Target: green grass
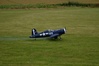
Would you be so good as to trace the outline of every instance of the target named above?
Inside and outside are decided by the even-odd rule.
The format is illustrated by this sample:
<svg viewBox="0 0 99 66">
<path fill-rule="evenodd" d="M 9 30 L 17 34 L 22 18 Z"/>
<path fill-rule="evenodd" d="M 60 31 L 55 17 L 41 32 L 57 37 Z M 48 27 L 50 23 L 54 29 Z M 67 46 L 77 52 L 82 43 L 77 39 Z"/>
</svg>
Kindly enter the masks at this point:
<svg viewBox="0 0 99 66">
<path fill-rule="evenodd" d="M 0 0 L 0 4 L 4 5 L 11 4 L 35 4 L 42 3 L 49 4 L 53 4 L 62 3 L 70 1 L 84 3 L 99 3 L 99 0 Z"/>
<path fill-rule="evenodd" d="M 95 3 L 97 4 L 90 3 L 86 3 L 72 2 L 67 2 L 69 3 L 65 2 L 64 3 L 50 4 L 46 4 L 42 3 L 38 4 L 16 4 L 10 5 L 12 4 L 8 5 L 0 5 L 0 9 L 25 9 L 38 8 L 58 8 L 61 7 L 59 8 L 64 7 L 91 7 L 92 8 L 97 7 L 98 9 L 99 5 L 99 4 Z"/>
<path fill-rule="evenodd" d="M 23 10 L 0 10 L 0 66 L 99 66 L 99 9 L 97 8 L 81 8 L 72 7 L 68 8 L 46 9 L 41 9 Z M 63 39 L 61 41 L 59 40 L 54 41 L 42 39 L 35 40 L 27 38 L 31 33 L 31 29 L 34 28 L 35 28 L 39 31 L 38 32 L 42 31 L 46 29 L 55 29 L 62 28 L 65 27 L 67 28 L 67 34 L 63 35 L 62 36 Z"/>
<path fill-rule="evenodd" d="M 18 4 L 14 5 L 0 5 L 0 9 L 25 9 L 38 8 L 55 8 L 59 6 L 60 5 L 54 4 L 34 4 L 36 5 L 31 4 L 25 5 L 21 4 Z"/>
<path fill-rule="evenodd" d="M 73 6 L 76 7 L 74 6 L 79 7 L 97 7 L 98 9 L 99 5 L 99 0 L 69 0 L 71 1 L 67 0 L 1 0 L 0 3 L 0 9 L 24 9 L 37 8 L 54 8 L 62 6 L 62 7 L 67 6 Z"/>
</svg>

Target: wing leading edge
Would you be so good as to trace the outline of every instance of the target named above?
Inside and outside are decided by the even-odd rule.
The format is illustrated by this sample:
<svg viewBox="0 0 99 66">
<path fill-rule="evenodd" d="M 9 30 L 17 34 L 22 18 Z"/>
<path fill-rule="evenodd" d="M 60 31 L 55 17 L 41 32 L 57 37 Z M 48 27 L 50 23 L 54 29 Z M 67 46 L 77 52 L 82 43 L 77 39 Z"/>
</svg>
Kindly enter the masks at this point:
<svg viewBox="0 0 99 66">
<path fill-rule="evenodd" d="M 56 38 L 60 35 L 58 34 L 54 34 L 49 37 L 51 38 Z"/>
</svg>

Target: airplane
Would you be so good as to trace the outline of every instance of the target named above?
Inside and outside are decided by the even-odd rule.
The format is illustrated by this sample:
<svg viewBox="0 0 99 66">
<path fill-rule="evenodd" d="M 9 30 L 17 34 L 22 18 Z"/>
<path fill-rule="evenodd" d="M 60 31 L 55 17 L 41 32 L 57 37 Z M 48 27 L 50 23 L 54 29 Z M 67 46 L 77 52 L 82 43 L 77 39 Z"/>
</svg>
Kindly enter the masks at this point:
<svg viewBox="0 0 99 66">
<path fill-rule="evenodd" d="M 56 30 L 49 30 L 51 29 L 47 30 L 46 30 L 42 32 L 38 33 L 36 29 L 34 27 L 32 30 L 32 36 L 31 34 L 30 38 L 36 38 L 34 39 L 39 38 L 43 38 L 56 39 L 61 39 L 61 35 L 66 33 L 66 28 L 64 28 Z"/>
</svg>

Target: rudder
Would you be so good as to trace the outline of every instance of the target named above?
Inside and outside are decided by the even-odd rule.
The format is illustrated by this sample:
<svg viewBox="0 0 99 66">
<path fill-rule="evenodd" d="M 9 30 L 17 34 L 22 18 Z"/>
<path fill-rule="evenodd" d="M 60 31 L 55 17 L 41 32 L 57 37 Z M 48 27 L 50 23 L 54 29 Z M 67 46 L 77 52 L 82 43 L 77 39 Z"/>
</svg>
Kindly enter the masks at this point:
<svg viewBox="0 0 99 66">
<path fill-rule="evenodd" d="M 38 34 L 37 33 L 37 31 L 34 27 L 32 30 L 32 35 Z"/>
</svg>

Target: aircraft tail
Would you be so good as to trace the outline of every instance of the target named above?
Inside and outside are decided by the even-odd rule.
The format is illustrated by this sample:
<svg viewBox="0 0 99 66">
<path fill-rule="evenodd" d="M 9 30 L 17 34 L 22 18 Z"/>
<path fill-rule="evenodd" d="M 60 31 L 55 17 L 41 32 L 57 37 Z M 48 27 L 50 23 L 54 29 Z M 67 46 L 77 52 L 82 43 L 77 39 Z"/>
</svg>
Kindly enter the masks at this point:
<svg viewBox="0 0 99 66">
<path fill-rule="evenodd" d="M 34 27 L 32 30 L 32 36 L 38 33 L 36 29 Z"/>
</svg>

